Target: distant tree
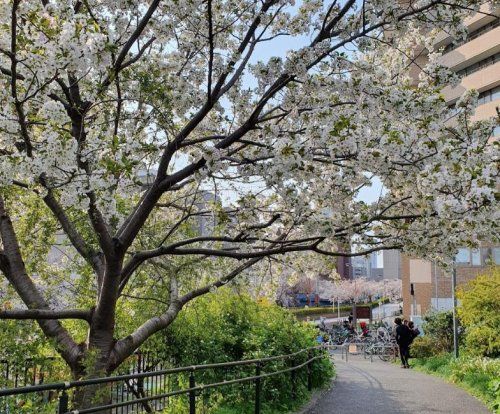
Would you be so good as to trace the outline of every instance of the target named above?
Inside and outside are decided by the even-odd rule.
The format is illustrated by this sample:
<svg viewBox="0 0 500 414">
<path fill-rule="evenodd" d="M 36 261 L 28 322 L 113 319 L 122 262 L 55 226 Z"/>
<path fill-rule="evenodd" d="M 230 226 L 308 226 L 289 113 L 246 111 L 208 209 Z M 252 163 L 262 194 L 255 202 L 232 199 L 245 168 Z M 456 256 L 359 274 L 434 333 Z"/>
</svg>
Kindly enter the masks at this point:
<svg viewBox="0 0 500 414">
<path fill-rule="evenodd" d="M 400 300 L 402 297 L 402 281 L 398 279 L 394 279 L 392 280 L 388 280 L 384 282 L 383 281 L 382 291 L 382 295 L 386 296 L 390 301 L 394 302 Z"/>
</svg>

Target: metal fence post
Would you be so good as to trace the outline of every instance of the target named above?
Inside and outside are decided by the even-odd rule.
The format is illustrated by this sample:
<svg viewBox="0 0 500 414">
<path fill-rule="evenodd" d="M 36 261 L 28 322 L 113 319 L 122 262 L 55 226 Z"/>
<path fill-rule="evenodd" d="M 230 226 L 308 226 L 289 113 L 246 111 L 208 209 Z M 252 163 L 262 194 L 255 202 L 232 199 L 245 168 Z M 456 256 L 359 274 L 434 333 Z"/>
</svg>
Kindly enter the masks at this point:
<svg viewBox="0 0 500 414">
<path fill-rule="evenodd" d="M 261 406 L 261 377 L 260 379 L 261 371 L 261 363 L 257 362 L 256 366 L 255 375 L 257 377 L 255 380 L 255 414 L 260 414 Z"/>
<path fill-rule="evenodd" d="M 69 411 L 68 404 L 69 402 L 68 395 L 65 389 L 63 389 L 59 397 L 58 410 L 58 414 L 64 414 L 68 412 Z"/>
<path fill-rule="evenodd" d="M 296 370 L 294 369 L 292 369 L 291 373 L 292 391 L 292 399 L 295 400 L 296 400 L 297 396 L 296 377 Z M 292 368 L 295 366 L 294 362 L 292 359 Z"/>
<path fill-rule="evenodd" d="M 310 350 L 308 353 L 308 361 L 309 359 L 307 366 L 307 383 L 308 391 L 312 391 L 312 369 L 311 365 L 312 353 Z"/>
<path fill-rule="evenodd" d="M 196 412 L 196 397 L 195 392 L 196 391 L 193 390 L 189 391 L 189 413 L 191 414 L 195 414 Z M 189 377 L 189 387 L 190 389 L 195 388 L 196 385 L 194 373 L 194 370 L 191 370 Z"/>
</svg>

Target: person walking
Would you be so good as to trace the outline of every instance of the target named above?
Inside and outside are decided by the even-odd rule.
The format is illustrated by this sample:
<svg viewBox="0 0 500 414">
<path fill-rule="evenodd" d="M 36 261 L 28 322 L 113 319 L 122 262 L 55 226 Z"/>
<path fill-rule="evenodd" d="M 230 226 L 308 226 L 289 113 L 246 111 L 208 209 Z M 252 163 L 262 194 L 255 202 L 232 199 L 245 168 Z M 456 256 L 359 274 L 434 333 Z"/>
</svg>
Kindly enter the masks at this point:
<svg viewBox="0 0 500 414">
<path fill-rule="evenodd" d="M 410 330 L 408 326 L 403 324 L 401 318 L 397 317 L 394 321 L 396 325 L 396 341 L 399 347 L 400 356 L 401 360 L 401 368 L 409 368 L 409 362 L 408 364 L 409 354 L 409 346 L 411 342 L 412 335 Z"/>
</svg>

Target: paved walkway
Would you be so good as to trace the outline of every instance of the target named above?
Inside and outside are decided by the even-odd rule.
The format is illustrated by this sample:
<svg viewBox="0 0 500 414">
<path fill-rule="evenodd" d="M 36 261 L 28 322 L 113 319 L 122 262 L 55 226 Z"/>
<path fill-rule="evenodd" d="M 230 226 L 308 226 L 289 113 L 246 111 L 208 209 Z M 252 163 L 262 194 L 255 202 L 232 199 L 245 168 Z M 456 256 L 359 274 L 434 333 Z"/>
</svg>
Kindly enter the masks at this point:
<svg viewBox="0 0 500 414">
<path fill-rule="evenodd" d="M 305 414 L 417 414 L 435 413 L 458 414 L 486 414 L 490 412 L 483 404 L 463 390 L 434 377 L 416 371 L 412 369 L 402 369 L 397 365 L 376 360 L 372 363 L 359 356 L 349 357 L 349 362 L 345 363 L 336 354 L 335 359 L 337 377 L 333 384 L 332 388 L 319 398 L 313 406 L 305 410 Z"/>
</svg>

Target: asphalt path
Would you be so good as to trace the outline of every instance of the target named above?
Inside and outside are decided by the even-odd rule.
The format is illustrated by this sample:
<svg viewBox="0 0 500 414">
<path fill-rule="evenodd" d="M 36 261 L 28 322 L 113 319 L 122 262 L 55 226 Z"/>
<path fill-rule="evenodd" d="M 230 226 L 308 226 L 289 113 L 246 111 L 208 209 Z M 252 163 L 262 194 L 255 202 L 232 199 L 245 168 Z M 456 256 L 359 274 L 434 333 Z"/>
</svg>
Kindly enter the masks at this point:
<svg viewBox="0 0 500 414">
<path fill-rule="evenodd" d="M 360 356 L 350 356 L 347 363 L 343 361 L 336 354 L 335 359 L 337 376 L 331 388 L 315 401 L 312 406 L 304 410 L 303 414 L 422 414 L 426 413 L 455 414 L 486 414 L 491 413 L 483 404 L 460 388 L 436 378 L 411 369 L 403 369 L 392 363 L 375 360 L 371 362 Z"/>
</svg>

